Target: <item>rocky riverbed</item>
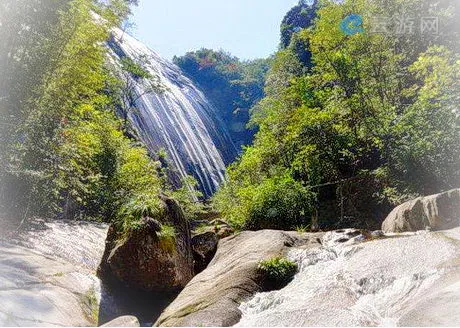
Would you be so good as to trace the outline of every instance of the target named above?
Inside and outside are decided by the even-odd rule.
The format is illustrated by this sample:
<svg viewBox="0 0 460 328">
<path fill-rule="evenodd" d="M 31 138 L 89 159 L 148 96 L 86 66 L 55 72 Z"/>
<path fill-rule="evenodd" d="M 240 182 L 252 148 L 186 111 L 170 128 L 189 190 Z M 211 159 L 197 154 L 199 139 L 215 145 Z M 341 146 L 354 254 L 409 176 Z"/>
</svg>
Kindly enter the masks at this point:
<svg viewBox="0 0 460 328">
<path fill-rule="evenodd" d="M 329 232 L 323 238 L 321 247 L 313 249 L 296 248 L 289 252 L 289 257 L 298 263 L 300 270 L 292 282 L 284 288 L 278 291 L 257 294 L 240 305 L 242 316 L 239 326 L 420 326 L 457 326 L 460 322 L 458 307 L 460 303 L 460 267 L 460 228 L 447 231 L 437 232 L 420 231 L 411 235 L 394 235 L 376 239 L 368 239 L 360 234 L 353 238 L 346 238 L 346 232 Z"/>
<path fill-rule="evenodd" d="M 460 317 L 457 310 L 460 303 L 460 227 L 450 230 L 434 232 L 426 231 L 399 233 L 368 232 L 354 229 L 347 229 L 318 234 L 304 234 L 273 231 L 244 232 L 237 236 L 222 240 L 215 257 L 206 270 L 196 276 L 176 299 L 164 312 L 156 324 L 162 326 L 368 326 L 392 325 L 415 326 L 456 326 L 460 324 Z M 299 270 L 292 282 L 280 290 L 264 291 L 257 274 L 257 263 L 262 259 L 283 253 L 298 264 Z"/>
<path fill-rule="evenodd" d="M 114 246 L 115 240 L 107 237 L 108 225 L 98 223 L 34 220 L 16 232 L 14 228 L 0 230 L 0 326 L 91 326 L 104 323 L 120 315 L 135 315 L 143 325 L 171 326 L 419 326 L 460 326 L 460 284 L 460 192 L 456 190 L 417 199 L 396 207 L 383 224 L 385 232 L 348 229 L 314 233 L 291 232 L 271 230 L 243 231 L 219 240 L 217 250 L 213 249 L 218 239 L 209 238 L 209 231 L 192 243 L 182 211 L 171 211 L 171 221 L 186 234 L 176 240 L 171 251 L 187 247 L 188 259 L 193 249 L 196 259 L 203 260 L 209 250 L 211 262 L 204 261 L 193 278 L 184 282 L 181 293 L 163 297 L 158 289 L 150 288 L 139 293 L 132 286 L 131 276 L 124 274 L 118 283 L 126 288 L 108 293 L 94 273 L 100 262 L 115 274 L 116 262 L 131 275 L 142 277 L 147 273 L 149 279 L 169 273 L 179 275 L 180 269 L 193 270 L 192 259 L 184 264 L 171 256 L 157 256 L 159 242 L 155 231 L 146 230 Z M 276 290 L 269 286 L 258 268 L 259 262 L 281 256 L 286 257 L 297 264 L 297 274 L 283 288 Z M 123 317 L 111 324 L 138 325 L 136 317 Z M 123 245 L 130 252 L 116 253 Z M 167 271 L 159 272 L 160 267 L 167 267 Z"/>
</svg>

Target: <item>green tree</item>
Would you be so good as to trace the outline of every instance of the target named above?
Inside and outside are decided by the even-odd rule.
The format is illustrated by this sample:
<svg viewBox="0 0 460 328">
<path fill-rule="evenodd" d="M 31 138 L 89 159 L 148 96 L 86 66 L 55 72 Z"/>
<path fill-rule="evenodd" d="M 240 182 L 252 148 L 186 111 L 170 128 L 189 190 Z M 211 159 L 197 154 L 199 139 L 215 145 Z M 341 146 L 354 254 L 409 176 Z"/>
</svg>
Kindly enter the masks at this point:
<svg viewBox="0 0 460 328">
<path fill-rule="evenodd" d="M 454 1 L 445 0 L 433 5 L 428 0 L 400 1 L 321 1 L 317 11 L 317 18 L 311 28 L 298 31 L 290 40 L 288 45 L 276 54 L 267 77 L 266 96 L 254 109 L 251 120 L 259 129 L 253 146 L 246 148 L 241 158 L 228 168 L 228 184 L 217 194 L 215 204 L 226 217 L 242 226 L 252 224 L 254 207 L 269 195 L 269 199 L 277 199 L 276 195 L 289 194 L 293 187 L 288 184 L 276 183 L 276 187 L 285 190 L 274 193 L 266 189 L 266 183 L 287 176 L 314 195 L 304 198 L 313 219 L 318 210 L 321 226 L 328 227 L 352 224 L 374 228 L 393 205 L 415 195 L 437 192 L 459 186 L 459 162 L 460 154 L 457 141 L 459 137 L 458 111 L 454 104 L 458 103 L 458 49 L 453 40 L 458 36 L 458 30 L 444 30 L 438 35 L 415 34 L 411 35 L 384 34 L 363 32 L 348 36 L 340 28 L 340 22 L 351 13 L 360 14 L 364 19 L 364 27 L 370 30 L 371 18 L 378 15 L 393 16 L 409 12 L 419 17 L 438 13 L 448 27 L 458 18 Z M 252 228 L 281 227 L 293 227 L 288 215 L 279 215 L 273 220 L 266 211 Z M 304 45 L 311 55 L 311 64 L 303 61 Z M 269 201 L 264 208 L 267 212 L 271 205 Z"/>
<path fill-rule="evenodd" d="M 19 94 L 15 103 L 8 99 L 8 104 L 22 116 L 14 122 L 16 134 L 12 137 L 2 177 L 2 187 L 9 184 L 11 188 L 3 190 L 13 191 L 8 210 L 12 216 L 22 218 L 37 215 L 71 218 L 92 218 L 109 221 L 116 221 L 129 231 L 144 215 L 158 216 L 162 210 L 159 196 L 162 192 L 162 183 L 158 174 L 159 164 L 151 159 L 145 149 L 124 135 L 121 122 L 116 115 L 120 95 L 111 87 L 121 84 L 115 71 L 107 65 L 108 49 L 104 44 L 109 38 L 111 29 L 120 24 L 129 12 L 126 1 L 94 2 L 90 0 L 71 0 L 58 7 L 56 2 L 48 3 L 49 15 L 54 18 L 46 21 L 42 32 L 33 35 L 33 56 L 21 57 L 28 65 L 41 67 L 29 76 L 30 80 L 22 78 L 9 84 L 15 87 L 8 90 L 20 90 L 21 86 L 31 86 L 27 93 Z M 128 61 L 124 68 L 135 78 L 147 78 L 142 69 Z M 11 75 L 18 68 L 8 66 Z M 95 19 L 94 13 L 98 13 L 102 19 Z M 19 55 L 24 50 L 18 46 Z"/>
<path fill-rule="evenodd" d="M 313 25 L 313 21 L 316 16 L 316 12 L 318 5 L 318 1 L 314 0 L 310 2 L 304 0 L 300 0 L 298 5 L 293 7 L 285 16 L 282 21 L 280 31 L 281 29 L 281 42 L 280 46 L 282 49 L 286 48 L 290 45 L 292 37 L 298 32 L 302 29 L 307 28 Z"/>
</svg>

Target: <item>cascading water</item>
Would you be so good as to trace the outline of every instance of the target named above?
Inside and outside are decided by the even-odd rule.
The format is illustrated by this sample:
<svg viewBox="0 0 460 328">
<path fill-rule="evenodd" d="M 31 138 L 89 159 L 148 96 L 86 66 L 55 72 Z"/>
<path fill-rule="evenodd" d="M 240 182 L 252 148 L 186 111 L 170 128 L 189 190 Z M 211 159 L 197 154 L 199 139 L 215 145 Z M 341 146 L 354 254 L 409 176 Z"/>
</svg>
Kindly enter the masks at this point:
<svg viewBox="0 0 460 328">
<path fill-rule="evenodd" d="M 446 293 L 451 292 L 453 286 L 449 280 L 454 272 L 458 273 L 457 265 L 459 257 L 460 229 L 436 233 L 421 232 L 408 236 L 401 235 L 387 238 L 363 242 L 364 236 L 355 234 L 350 230 L 326 233 L 322 240 L 322 248 L 294 249 L 288 256 L 299 264 L 299 272 L 290 284 L 278 291 L 257 294 L 255 297 L 240 306 L 243 316 L 238 326 L 348 326 L 417 325 L 427 321 L 426 317 L 418 323 L 416 313 L 421 311 L 424 300 L 429 303 L 431 307 L 435 305 L 441 310 L 450 305 L 429 301 L 434 291 L 442 293 L 445 287 Z M 450 314 L 445 320 L 456 320 Z M 431 312 L 443 312 L 438 309 Z M 440 322 L 437 317 L 433 322 Z"/>
<path fill-rule="evenodd" d="M 226 129 L 218 118 L 215 109 L 205 97 L 201 91 L 197 89 L 189 79 L 185 77 L 177 66 L 161 58 L 146 46 L 132 37 L 116 29 L 109 44 L 114 59 L 119 60 L 125 56 L 135 60 L 142 58 L 144 68 L 153 76 L 157 78 L 160 85 L 164 88 L 164 92 L 146 92 L 146 86 L 133 78 L 132 82 L 136 84 L 136 92 L 139 97 L 136 101 L 136 110 L 129 113 L 130 121 L 139 134 L 141 139 L 151 152 L 156 152 L 161 149 L 165 149 L 179 176 L 183 178 L 187 175 L 192 175 L 197 179 L 200 189 L 206 196 L 210 196 L 224 180 L 225 164 L 230 162 L 236 157 L 237 151 Z"/>
</svg>

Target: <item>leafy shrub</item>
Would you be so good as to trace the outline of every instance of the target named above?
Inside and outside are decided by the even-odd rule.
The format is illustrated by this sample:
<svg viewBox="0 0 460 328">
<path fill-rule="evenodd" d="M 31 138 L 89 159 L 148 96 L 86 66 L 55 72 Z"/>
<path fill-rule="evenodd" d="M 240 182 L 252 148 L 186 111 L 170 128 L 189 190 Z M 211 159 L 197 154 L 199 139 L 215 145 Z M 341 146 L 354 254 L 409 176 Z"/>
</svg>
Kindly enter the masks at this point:
<svg viewBox="0 0 460 328">
<path fill-rule="evenodd" d="M 293 277 L 297 271 L 297 264 L 283 257 L 278 256 L 267 260 L 261 261 L 258 265 L 258 271 L 262 273 L 269 282 L 274 284 L 279 285 L 287 284 Z"/>
<path fill-rule="evenodd" d="M 260 184 L 247 186 L 239 189 L 235 193 L 232 189 L 224 187 L 214 199 L 214 203 L 217 209 L 222 212 L 226 220 L 236 229 L 247 229 L 251 230 L 266 229 L 290 230 L 299 225 L 309 224 L 311 216 L 311 210 L 314 203 L 314 194 L 307 188 L 287 175 L 277 176 L 263 180 Z"/>
<path fill-rule="evenodd" d="M 150 194 L 144 193 L 135 195 L 126 203 L 121 206 L 119 211 L 117 214 L 117 222 L 119 222 L 120 231 L 121 235 L 128 235 L 132 231 L 140 230 L 143 226 L 142 218 L 147 217 L 158 219 L 160 219 L 165 210 L 157 194 Z"/>
<path fill-rule="evenodd" d="M 309 211 L 309 206 L 312 201 L 312 194 L 299 183 L 288 177 L 268 179 L 257 187 L 251 203 L 245 227 L 252 230 L 257 229 L 291 229 L 297 225 L 301 224 L 305 221 Z"/>
<path fill-rule="evenodd" d="M 306 233 L 311 231 L 311 225 L 298 225 L 300 226 L 296 226 L 295 229 L 298 233 Z"/>
</svg>

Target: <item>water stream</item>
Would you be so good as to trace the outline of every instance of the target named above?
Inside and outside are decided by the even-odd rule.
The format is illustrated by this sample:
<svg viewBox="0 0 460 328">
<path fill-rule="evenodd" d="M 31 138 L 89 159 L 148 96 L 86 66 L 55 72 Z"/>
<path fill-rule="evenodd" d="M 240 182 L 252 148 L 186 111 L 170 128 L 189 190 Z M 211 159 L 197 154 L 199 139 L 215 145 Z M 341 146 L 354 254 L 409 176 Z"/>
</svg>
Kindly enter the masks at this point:
<svg viewBox="0 0 460 328">
<path fill-rule="evenodd" d="M 385 236 L 373 239 L 351 229 L 326 233 L 321 241 L 322 247 L 294 248 L 289 254 L 290 259 L 298 263 L 299 271 L 291 283 L 281 290 L 257 294 L 239 307 L 243 314 L 238 326 L 382 326 L 439 324 L 454 325 L 459 318 L 458 311 L 460 296 L 460 228 L 442 232 L 421 232 Z M 115 298 L 100 283 L 94 273 L 102 254 L 107 227 L 103 224 L 80 222 L 45 222 L 39 220 L 31 223 L 23 233 L 0 240 L 0 326 L 86 326 L 104 322 L 122 314 L 133 314 L 138 316 L 144 324 L 151 324 L 159 313 L 171 300 L 158 298 L 157 294 L 143 299 L 141 294 L 123 292 Z"/>
<path fill-rule="evenodd" d="M 104 251 L 108 225 L 103 223 L 79 221 L 47 221 L 36 219 L 27 223 L 20 232 L 6 233 L 0 222 L 0 326 L 92 326 L 105 323 L 121 315 L 135 315 L 143 326 L 150 326 L 177 294 L 154 294 L 121 287 L 116 289 L 104 285 L 95 274 Z"/>
<path fill-rule="evenodd" d="M 40 254 L 57 258 L 70 263 L 76 266 L 86 268 L 92 271 L 96 271 L 105 248 L 105 241 L 108 229 L 108 225 L 104 223 L 77 221 L 58 220 L 46 222 L 42 220 L 34 220 L 29 222 L 27 228 L 21 233 L 16 235 L 11 241 L 34 251 Z"/>
<path fill-rule="evenodd" d="M 350 230 L 326 233 L 322 240 L 322 247 L 313 249 L 293 249 L 288 256 L 299 265 L 299 271 L 291 283 L 281 290 L 259 294 L 240 306 L 243 316 L 238 326 L 395 326 L 400 323 L 400 319 L 413 310 L 414 305 L 423 300 L 435 290 L 454 271 L 458 272 L 457 262 L 460 257 L 460 229 L 449 232 L 451 234 L 422 232 L 367 241 L 365 237 Z"/>
</svg>

